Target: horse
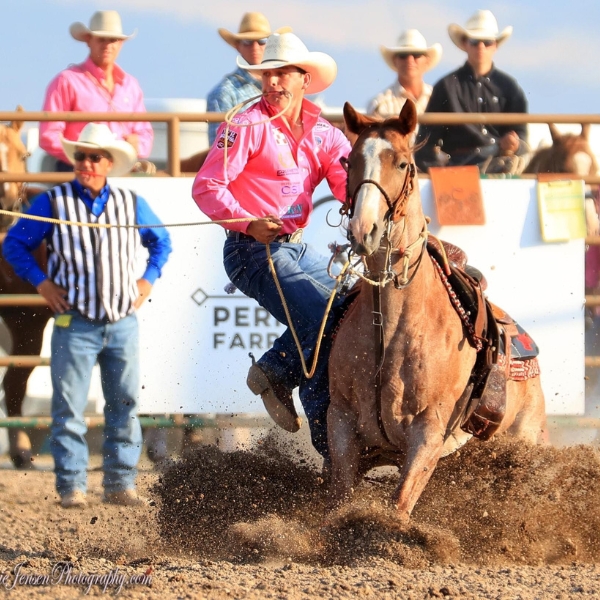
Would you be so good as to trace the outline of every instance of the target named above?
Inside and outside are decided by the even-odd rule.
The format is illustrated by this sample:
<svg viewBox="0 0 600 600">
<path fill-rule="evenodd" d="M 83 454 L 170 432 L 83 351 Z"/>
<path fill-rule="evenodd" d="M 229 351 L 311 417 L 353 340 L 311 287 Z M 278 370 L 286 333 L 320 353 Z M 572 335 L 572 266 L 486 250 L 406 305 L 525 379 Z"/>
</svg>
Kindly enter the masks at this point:
<svg viewBox="0 0 600 600">
<path fill-rule="evenodd" d="M 399 116 L 382 121 L 359 114 L 348 102 L 344 107 L 345 126 L 358 137 L 347 159 L 348 185 L 346 205 L 349 209 L 348 236 L 353 252 L 362 257 L 372 285 L 364 284 L 341 321 L 331 350 L 329 364 L 331 402 L 328 411 L 328 440 L 331 459 L 330 488 L 331 507 L 337 506 L 349 498 L 354 487 L 371 467 L 380 464 L 397 464 L 401 477 L 393 501 L 399 521 L 406 522 L 441 457 L 453 452 L 472 437 L 459 427 L 472 390 L 470 379 L 478 352 L 470 342 L 466 327 L 452 304 L 439 271 L 424 246 L 427 235 L 426 218 L 422 210 L 411 141 L 418 120 L 414 103 L 407 100 Z M 527 443 L 536 444 L 545 441 L 546 418 L 544 397 L 539 375 L 523 381 L 506 381 L 506 413 L 496 434 L 507 432 Z"/>
<path fill-rule="evenodd" d="M 12 355 L 41 355 L 44 328 L 52 314 L 49 308 L 43 306 L 33 307 L 1 307 L 0 315 L 10 334 L 12 341 Z M 27 150 L 19 135 L 23 122 L 14 121 L 7 125 L 0 124 L 0 172 L 26 173 Z M 7 416 L 12 417 L 21 415 L 23 401 L 26 393 L 27 381 L 34 367 L 8 367 L 3 382 Z M 14 466 L 19 469 L 28 469 L 33 468 L 30 439 L 25 431 L 11 428 L 8 432 L 9 436 L 9 454 Z M 6 182 L 0 185 L 0 205 L 4 211 L 20 212 L 22 203 L 41 190 L 13 182 Z M 0 252 L 0 294 L 36 294 L 35 288 L 17 276 Z M 0 221 L 0 245 L 8 228 L 15 219 L 10 216 L 1 216 Z M 45 252 L 41 247 L 35 255 L 38 262 L 45 269 Z"/>
<path fill-rule="evenodd" d="M 549 124 L 552 146 L 539 148 L 532 156 L 527 166 L 523 172 L 531 174 L 544 173 L 573 173 L 581 176 L 596 175 L 598 171 L 598 163 L 589 143 L 590 124 L 582 124 L 580 134 L 561 134 L 554 124 Z"/>
</svg>

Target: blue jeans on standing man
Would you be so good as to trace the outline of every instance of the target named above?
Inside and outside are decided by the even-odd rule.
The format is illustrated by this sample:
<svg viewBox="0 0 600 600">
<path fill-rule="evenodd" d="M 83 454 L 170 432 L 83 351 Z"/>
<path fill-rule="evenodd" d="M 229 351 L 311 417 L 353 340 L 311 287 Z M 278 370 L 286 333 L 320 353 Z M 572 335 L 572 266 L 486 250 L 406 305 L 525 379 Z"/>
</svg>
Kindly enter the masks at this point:
<svg viewBox="0 0 600 600">
<path fill-rule="evenodd" d="M 70 311 L 62 315 L 57 315 L 51 341 L 51 374 L 53 390 L 52 405 L 51 450 L 55 462 L 56 488 L 61 496 L 76 490 L 86 493 L 87 483 L 88 447 L 84 436 L 87 430 L 83 415 L 87 402 L 93 366 L 98 362 L 100 367 L 102 388 L 105 399 L 105 419 L 103 452 L 104 490 L 109 493 L 135 488 L 138 462 L 142 446 L 142 434 L 138 417 L 139 363 L 138 322 L 134 313 L 113 323 L 89 320 L 76 311 Z"/>
<path fill-rule="evenodd" d="M 320 327 L 335 281 L 327 273 L 328 259 L 306 244 L 288 243 L 271 243 L 270 249 L 278 280 L 291 316 L 293 325 L 302 347 L 307 369 L 311 367 Z M 275 341 L 273 347 L 264 354 L 258 362 L 264 371 L 291 390 L 299 386 L 299 396 L 310 427 L 313 446 L 324 458 L 328 458 L 327 437 L 327 410 L 329 402 L 328 360 L 331 347 L 331 332 L 339 316 L 345 297 L 339 294 L 335 299 L 328 318 L 319 354 L 318 364 L 313 378 L 305 379 L 298 350 L 289 328 Z M 287 320 L 281 300 L 269 267 L 265 245 L 244 234 L 229 234 L 224 247 L 224 267 L 232 283 L 245 294 L 255 300 L 281 323 L 287 325 Z"/>
</svg>

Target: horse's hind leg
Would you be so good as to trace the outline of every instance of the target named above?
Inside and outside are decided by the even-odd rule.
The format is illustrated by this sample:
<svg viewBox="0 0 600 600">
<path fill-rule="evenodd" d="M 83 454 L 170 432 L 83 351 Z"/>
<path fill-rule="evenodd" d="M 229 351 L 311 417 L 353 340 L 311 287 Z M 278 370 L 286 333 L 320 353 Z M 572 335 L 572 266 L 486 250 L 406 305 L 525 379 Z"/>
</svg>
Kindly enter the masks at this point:
<svg viewBox="0 0 600 600">
<path fill-rule="evenodd" d="M 356 418 L 348 409 L 338 406 L 332 402 L 328 410 L 327 418 L 328 428 L 328 443 L 331 462 L 331 473 L 329 489 L 330 497 L 330 509 L 351 498 L 353 489 L 356 484 L 359 472 L 360 458 L 360 445 L 356 429 Z"/>
<path fill-rule="evenodd" d="M 538 444 L 549 443 L 549 439 L 546 420 L 545 400 L 539 376 L 525 381 L 508 381 L 507 396 L 508 396 L 506 421 L 508 435 L 512 436 L 532 444 Z"/>
<path fill-rule="evenodd" d="M 12 354 L 17 355 L 39 355 L 42 347 L 44 328 L 50 316 L 50 311 L 32 313 L 24 312 L 23 308 L 4 312 L 3 319 L 11 332 L 13 343 Z M 26 392 L 27 382 L 33 368 L 8 367 L 3 382 L 8 417 L 22 416 L 22 405 Z M 23 430 L 10 428 L 9 433 L 10 457 L 15 467 L 19 469 L 27 469 L 32 468 L 31 442 L 27 433 Z"/>
</svg>

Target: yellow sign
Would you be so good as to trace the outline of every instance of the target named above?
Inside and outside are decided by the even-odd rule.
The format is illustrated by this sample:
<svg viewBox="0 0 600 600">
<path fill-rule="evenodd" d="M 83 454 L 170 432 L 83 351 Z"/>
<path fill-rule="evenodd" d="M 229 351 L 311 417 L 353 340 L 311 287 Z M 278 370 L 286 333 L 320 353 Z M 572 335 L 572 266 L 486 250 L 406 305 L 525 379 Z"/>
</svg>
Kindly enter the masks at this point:
<svg viewBox="0 0 600 600">
<path fill-rule="evenodd" d="M 537 182 L 538 205 L 542 239 L 547 242 L 564 241 L 586 237 L 585 202 L 584 180 L 551 180 Z"/>
</svg>

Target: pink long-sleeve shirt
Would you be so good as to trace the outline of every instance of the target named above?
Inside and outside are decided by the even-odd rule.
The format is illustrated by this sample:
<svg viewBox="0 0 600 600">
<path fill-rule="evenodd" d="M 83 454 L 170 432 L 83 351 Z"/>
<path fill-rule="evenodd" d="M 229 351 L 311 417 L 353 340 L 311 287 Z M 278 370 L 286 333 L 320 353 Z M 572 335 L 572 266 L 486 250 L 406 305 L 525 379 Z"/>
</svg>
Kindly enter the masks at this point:
<svg viewBox="0 0 600 600">
<path fill-rule="evenodd" d="M 303 99 L 302 118 L 305 133 L 298 142 L 281 118 L 261 123 L 274 114 L 275 110 L 263 99 L 255 105 L 236 116 L 229 128 L 227 144 L 227 174 L 224 167 L 225 123 L 220 127 L 215 142 L 194 181 L 192 195 L 199 208 L 212 220 L 263 217 L 273 213 L 284 221 L 281 233 L 286 234 L 306 226 L 313 208 L 312 195 L 318 184 L 326 179 L 335 197 L 343 201 L 346 191 L 346 173 L 340 163 L 340 158 L 348 156 L 352 146 L 342 132 L 320 116 L 320 109 L 308 100 Z M 223 224 L 226 229 L 245 232 L 250 221 Z M 236 126 L 250 123 L 257 125 L 241 127 Z"/>
<path fill-rule="evenodd" d="M 51 112 L 68 111 L 107 112 L 146 112 L 141 88 L 136 79 L 115 64 L 113 74 L 115 86 L 112 95 L 104 86 L 104 72 L 89 58 L 79 65 L 72 65 L 57 75 L 48 86 L 42 110 Z M 65 162 L 69 162 L 60 143 L 61 135 L 70 140 L 77 140 L 86 122 L 48 122 L 40 122 L 40 146 L 51 155 Z M 106 122 L 117 138 L 122 140 L 130 134 L 137 134 L 139 138 L 138 154 L 140 158 L 148 157 L 152 148 L 153 130 L 150 122 Z"/>
</svg>

